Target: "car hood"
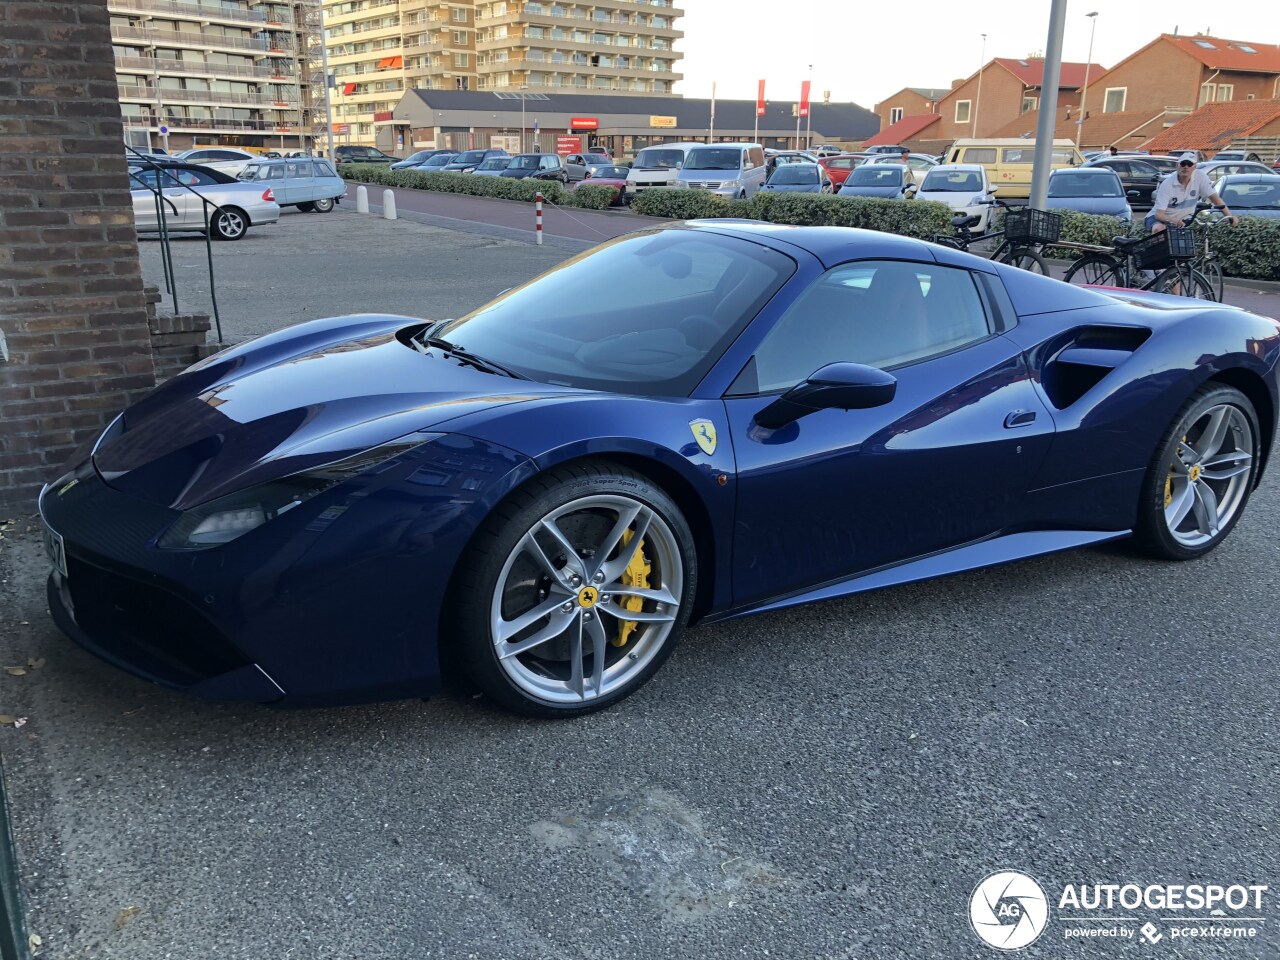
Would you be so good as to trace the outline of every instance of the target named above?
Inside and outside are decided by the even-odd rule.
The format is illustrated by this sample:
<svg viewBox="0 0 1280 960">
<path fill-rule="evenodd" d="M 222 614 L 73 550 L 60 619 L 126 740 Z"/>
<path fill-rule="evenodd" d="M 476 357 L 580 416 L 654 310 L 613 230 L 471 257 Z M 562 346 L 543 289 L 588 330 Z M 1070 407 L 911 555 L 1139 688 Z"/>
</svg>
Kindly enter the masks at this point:
<svg viewBox="0 0 1280 960">
<path fill-rule="evenodd" d="M 895 198 L 901 196 L 903 192 L 902 187 L 851 186 L 847 184 L 842 187 L 840 193 L 846 195 Z"/>
<path fill-rule="evenodd" d="M 1110 215 L 1125 218 L 1131 218 L 1131 210 L 1125 198 L 1107 197 L 1096 198 L 1084 197 L 1074 198 L 1050 198 L 1048 202 L 1051 209 L 1067 210 L 1085 213 Z"/>
<path fill-rule="evenodd" d="M 527 403 L 580 391 L 481 372 L 434 351 L 425 356 L 404 343 L 396 333 L 419 328 L 423 321 L 405 317 L 367 316 L 314 321 L 241 345 L 174 378 L 126 410 L 101 439 L 94 454 L 94 464 L 107 484 L 131 495 L 182 510 L 246 487 L 321 465 L 419 431 L 435 430 L 457 417 L 508 404 Z"/>
<path fill-rule="evenodd" d="M 943 203 L 955 210 L 962 210 L 975 205 L 967 202 L 977 195 L 978 191 L 959 192 L 953 191 L 934 191 L 930 192 L 917 192 L 914 199 Z"/>
<path fill-rule="evenodd" d="M 820 193 L 820 186 L 817 184 L 765 184 L 761 189 L 774 192 Z"/>
</svg>

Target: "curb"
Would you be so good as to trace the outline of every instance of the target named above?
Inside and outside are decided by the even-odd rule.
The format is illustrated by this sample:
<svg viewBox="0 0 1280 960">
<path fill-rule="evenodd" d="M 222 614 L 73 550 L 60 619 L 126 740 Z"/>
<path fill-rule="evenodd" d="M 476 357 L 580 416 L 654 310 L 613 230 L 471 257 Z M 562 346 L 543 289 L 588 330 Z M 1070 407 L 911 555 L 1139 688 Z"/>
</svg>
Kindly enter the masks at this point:
<svg viewBox="0 0 1280 960">
<path fill-rule="evenodd" d="M 7 796 L 4 787 L 3 763 L 0 763 L 0 960 L 30 960 L 29 941 L 25 921 L 18 870 L 18 858 L 11 828 Z"/>
</svg>

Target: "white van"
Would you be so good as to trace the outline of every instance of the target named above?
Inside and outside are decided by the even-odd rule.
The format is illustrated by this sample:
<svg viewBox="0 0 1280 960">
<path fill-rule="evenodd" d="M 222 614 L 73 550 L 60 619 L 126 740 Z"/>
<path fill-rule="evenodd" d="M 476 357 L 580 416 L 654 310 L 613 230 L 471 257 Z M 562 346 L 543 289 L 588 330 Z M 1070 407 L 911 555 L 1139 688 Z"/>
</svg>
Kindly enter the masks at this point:
<svg viewBox="0 0 1280 960">
<path fill-rule="evenodd" d="M 674 187 L 677 176 L 689 150 L 702 144 L 691 142 L 676 142 L 654 145 L 644 148 L 637 154 L 626 179 L 626 192 L 630 195 L 653 189 Z"/>
<path fill-rule="evenodd" d="M 763 147 L 760 143 L 729 142 L 698 145 L 689 151 L 677 178 L 677 185 L 682 188 L 702 189 L 731 198 L 748 198 L 753 196 L 765 182 L 767 174 Z"/>
</svg>

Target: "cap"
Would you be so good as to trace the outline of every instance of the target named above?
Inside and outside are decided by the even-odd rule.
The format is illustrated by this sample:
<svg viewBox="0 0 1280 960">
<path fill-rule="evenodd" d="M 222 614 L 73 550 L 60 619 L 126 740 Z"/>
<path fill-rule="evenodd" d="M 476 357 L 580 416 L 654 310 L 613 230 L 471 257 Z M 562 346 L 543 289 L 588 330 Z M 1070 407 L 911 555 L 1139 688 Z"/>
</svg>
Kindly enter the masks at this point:
<svg viewBox="0 0 1280 960">
<path fill-rule="evenodd" d="M 1185 152 L 1180 155 L 1179 162 L 1181 164 L 1186 163 L 1195 164 L 1198 162 L 1198 158 L 1196 154 L 1192 152 Z"/>
</svg>

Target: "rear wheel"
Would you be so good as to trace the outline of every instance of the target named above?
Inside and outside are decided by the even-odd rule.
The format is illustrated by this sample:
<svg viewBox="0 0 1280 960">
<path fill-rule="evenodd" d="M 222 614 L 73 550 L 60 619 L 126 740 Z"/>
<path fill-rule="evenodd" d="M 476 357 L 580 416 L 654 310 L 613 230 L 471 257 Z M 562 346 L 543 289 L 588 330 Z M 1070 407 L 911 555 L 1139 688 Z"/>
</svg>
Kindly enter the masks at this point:
<svg viewBox="0 0 1280 960">
<path fill-rule="evenodd" d="M 1207 383 L 1191 396 L 1162 437 L 1143 481 L 1135 541 L 1148 553 L 1164 559 L 1183 560 L 1196 558 L 1212 550 L 1226 537 L 1243 512 L 1257 477 L 1259 424 L 1252 403 L 1235 388 Z"/>
<path fill-rule="evenodd" d="M 247 233 L 250 223 L 248 216 L 240 209 L 233 207 L 224 207 L 214 213 L 210 222 L 210 232 L 213 238 L 218 240 L 233 241 L 242 239 Z"/>
<path fill-rule="evenodd" d="M 1000 262 L 1014 266 L 1032 272 L 1047 276 L 1049 272 L 1046 262 L 1030 247 L 1015 247 L 1000 257 Z"/>
<path fill-rule="evenodd" d="M 313 207 L 314 211 L 318 213 L 326 213 L 333 210 L 335 203 L 334 199 L 330 198 L 314 200 Z"/>
<path fill-rule="evenodd" d="M 1204 275 L 1191 267 L 1190 263 L 1178 263 L 1159 274 L 1146 288 L 1152 291 L 1202 300 L 1217 301 L 1213 287 Z"/>
<path fill-rule="evenodd" d="M 1102 255 L 1093 254 L 1083 256 L 1075 261 L 1067 270 L 1063 280 L 1069 283 L 1089 285 L 1120 286 L 1119 268 L 1113 259 Z"/>
<path fill-rule="evenodd" d="M 458 664 L 483 691 L 508 709 L 533 716 L 560 717 L 592 712 L 619 701 L 643 685 L 669 656 L 685 627 L 696 588 L 696 556 L 690 531 L 675 502 L 643 476 L 607 462 L 589 462 L 555 470 L 530 482 L 495 511 L 478 532 L 455 576 L 459 601 L 451 628 Z"/>
</svg>

